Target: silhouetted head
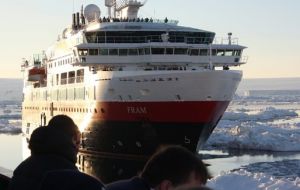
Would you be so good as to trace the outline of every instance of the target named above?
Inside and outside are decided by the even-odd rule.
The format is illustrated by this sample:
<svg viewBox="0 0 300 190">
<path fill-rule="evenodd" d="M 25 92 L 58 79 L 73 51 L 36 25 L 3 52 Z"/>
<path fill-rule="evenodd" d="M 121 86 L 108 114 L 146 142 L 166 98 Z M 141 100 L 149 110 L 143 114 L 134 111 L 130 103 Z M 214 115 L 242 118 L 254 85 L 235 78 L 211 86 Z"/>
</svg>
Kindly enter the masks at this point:
<svg viewBox="0 0 300 190">
<path fill-rule="evenodd" d="M 49 122 L 48 126 L 39 127 L 32 132 L 29 142 L 29 147 L 32 155 L 54 155 L 61 156 L 75 163 L 76 161 L 76 157 L 78 152 L 80 140 L 80 133 L 78 128 L 71 118 L 65 115 L 57 115 L 52 118 Z"/>
<path fill-rule="evenodd" d="M 74 122 L 69 116 L 65 115 L 56 115 L 49 121 L 48 126 L 49 127 L 55 129 L 64 133 L 67 135 L 71 136 L 73 142 L 76 147 L 77 151 L 78 151 L 80 143 L 80 132 L 77 125 Z"/>
<path fill-rule="evenodd" d="M 179 187 L 174 189 L 175 190 L 211 190 L 213 189 L 203 186 L 183 186 Z"/>
<path fill-rule="evenodd" d="M 207 169 L 204 163 L 195 155 L 191 152 L 184 148 L 180 146 L 171 146 L 157 152 L 149 159 L 144 168 L 140 176 L 153 188 L 164 189 L 171 189 L 183 185 L 189 185 L 193 186 L 200 185 L 204 185 L 210 177 Z"/>
<path fill-rule="evenodd" d="M 48 127 L 52 127 L 69 135 L 72 136 L 72 137 L 77 135 L 79 131 L 78 127 L 77 126 L 74 122 L 69 116 L 65 115 L 56 115 L 49 121 L 48 126 Z"/>
</svg>

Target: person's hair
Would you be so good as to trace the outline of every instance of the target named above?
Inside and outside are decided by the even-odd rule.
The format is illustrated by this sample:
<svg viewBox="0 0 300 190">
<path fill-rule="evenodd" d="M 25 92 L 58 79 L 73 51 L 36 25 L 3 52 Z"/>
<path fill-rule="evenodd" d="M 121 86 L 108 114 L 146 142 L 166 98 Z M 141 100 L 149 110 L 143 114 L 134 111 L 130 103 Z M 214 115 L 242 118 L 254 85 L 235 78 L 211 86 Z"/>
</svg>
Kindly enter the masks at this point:
<svg viewBox="0 0 300 190">
<path fill-rule="evenodd" d="M 79 132 L 79 130 L 77 126 L 74 122 L 69 116 L 65 115 L 56 115 L 49 121 L 48 126 L 49 127 L 54 128 L 54 129 L 62 131 L 67 134 L 73 137 L 77 135 Z"/>
<path fill-rule="evenodd" d="M 186 183 L 193 172 L 194 172 L 196 178 L 199 178 L 204 185 L 210 177 L 209 173 L 204 163 L 194 154 L 188 150 L 180 146 L 169 146 L 157 152 L 149 159 L 140 175 L 144 180 L 148 182 L 150 186 L 154 188 L 158 185 L 164 180 L 169 180 L 176 186 Z"/>
<path fill-rule="evenodd" d="M 182 186 L 184 187 L 180 187 L 173 189 L 176 190 L 211 190 L 213 189 L 203 186 Z"/>
</svg>

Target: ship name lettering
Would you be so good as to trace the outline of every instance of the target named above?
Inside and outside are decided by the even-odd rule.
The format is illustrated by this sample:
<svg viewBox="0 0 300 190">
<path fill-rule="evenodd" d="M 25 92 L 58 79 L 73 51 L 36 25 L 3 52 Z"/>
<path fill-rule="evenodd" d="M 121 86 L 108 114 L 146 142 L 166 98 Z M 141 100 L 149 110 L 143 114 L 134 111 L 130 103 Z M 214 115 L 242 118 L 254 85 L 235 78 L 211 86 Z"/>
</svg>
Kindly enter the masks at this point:
<svg viewBox="0 0 300 190">
<path fill-rule="evenodd" d="M 146 107 L 127 107 L 127 112 L 130 114 L 147 114 L 147 110 Z"/>
</svg>

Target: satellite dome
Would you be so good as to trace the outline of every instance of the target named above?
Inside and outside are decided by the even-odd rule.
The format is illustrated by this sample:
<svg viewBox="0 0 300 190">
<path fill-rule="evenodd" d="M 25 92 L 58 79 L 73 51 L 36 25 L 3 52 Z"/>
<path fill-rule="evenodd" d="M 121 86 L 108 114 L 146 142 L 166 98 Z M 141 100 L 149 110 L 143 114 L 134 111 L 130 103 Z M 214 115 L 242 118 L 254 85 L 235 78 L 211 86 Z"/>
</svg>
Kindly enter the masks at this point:
<svg viewBox="0 0 300 190">
<path fill-rule="evenodd" d="M 96 20 L 100 18 L 101 10 L 100 12 L 100 8 L 96 5 L 94 4 L 90 4 L 86 6 L 84 10 L 84 15 L 88 22 L 91 22 Z"/>
</svg>

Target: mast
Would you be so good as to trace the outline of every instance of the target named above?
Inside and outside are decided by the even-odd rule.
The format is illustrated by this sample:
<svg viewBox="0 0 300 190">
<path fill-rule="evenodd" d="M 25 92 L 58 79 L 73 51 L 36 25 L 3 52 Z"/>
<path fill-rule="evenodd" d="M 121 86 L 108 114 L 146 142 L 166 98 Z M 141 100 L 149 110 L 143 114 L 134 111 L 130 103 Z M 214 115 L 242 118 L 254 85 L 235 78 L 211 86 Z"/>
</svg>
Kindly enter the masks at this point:
<svg viewBox="0 0 300 190">
<path fill-rule="evenodd" d="M 113 16 L 115 18 L 122 18 L 135 19 L 139 16 L 138 15 L 139 8 L 143 6 L 146 2 L 145 0 L 143 2 L 136 0 L 118 0 L 120 1 L 114 0 L 105 0 L 105 5 L 108 9 L 108 16 L 111 17 Z"/>
</svg>

